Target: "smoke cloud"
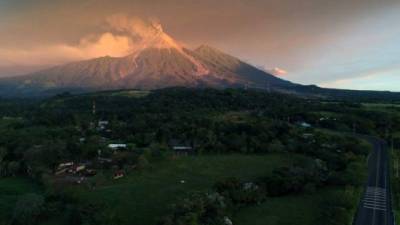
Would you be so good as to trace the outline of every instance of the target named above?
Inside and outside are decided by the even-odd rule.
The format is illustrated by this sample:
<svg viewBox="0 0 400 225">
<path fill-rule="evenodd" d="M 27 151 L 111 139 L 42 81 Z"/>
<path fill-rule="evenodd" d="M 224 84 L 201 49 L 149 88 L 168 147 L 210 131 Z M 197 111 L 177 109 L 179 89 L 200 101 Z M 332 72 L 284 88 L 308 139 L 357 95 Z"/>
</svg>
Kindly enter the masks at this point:
<svg viewBox="0 0 400 225">
<path fill-rule="evenodd" d="M 155 36 L 156 35 L 161 32 L 163 32 L 162 27 L 160 23 L 157 19 L 153 19 L 143 20 L 139 18 L 135 17 L 129 17 L 123 14 L 118 14 L 108 17 L 106 20 L 108 27 L 115 31 L 122 33 L 128 36 L 137 43 Z"/>
<path fill-rule="evenodd" d="M 143 20 L 139 18 L 129 17 L 125 15 L 120 14 L 113 15 L 105 19 L 104 24 L 101 26 L 103 31 L 98 34 L 89 34 L 83 37 L 74 45 L 62 43 L 37 47 L 29 49 L 3 48 L 0 47 L 0 75 L 1 73 L 1 67 L 8 67 L 18 65 L 28 66 L 45 65 L 55 65 L 73 61 L 83 60 L 105 56 L 119 57 L 126 56 L 145 40 L 153 36 L 162 31 L 161 24 L 154 19 L 150 20 Z"/>
</svg>

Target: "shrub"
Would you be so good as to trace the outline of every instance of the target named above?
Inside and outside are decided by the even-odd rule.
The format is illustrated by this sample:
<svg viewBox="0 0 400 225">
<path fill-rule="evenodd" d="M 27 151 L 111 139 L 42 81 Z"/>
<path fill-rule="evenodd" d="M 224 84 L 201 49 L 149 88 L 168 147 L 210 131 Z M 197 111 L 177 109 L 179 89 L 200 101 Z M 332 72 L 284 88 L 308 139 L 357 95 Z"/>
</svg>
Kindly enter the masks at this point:
<svg viewBox="0 0 400 225">
<path fill-rule="evenodd" d="M 44 210 L 44 205 L 45 201 L 43 197 L 43 196 L 35 194 L 26 194 L 19 198 L 14 209 L 13 218 L 13 224 L 20 225 L 25 225 L 36 224 Z"/>
</svg>

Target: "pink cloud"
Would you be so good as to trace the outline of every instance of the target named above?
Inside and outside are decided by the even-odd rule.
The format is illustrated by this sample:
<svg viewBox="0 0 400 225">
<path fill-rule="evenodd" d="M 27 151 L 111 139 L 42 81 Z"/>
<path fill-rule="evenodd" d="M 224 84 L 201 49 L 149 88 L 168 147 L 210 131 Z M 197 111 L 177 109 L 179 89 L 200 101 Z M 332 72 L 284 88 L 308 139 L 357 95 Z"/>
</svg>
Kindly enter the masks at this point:
<svg viewBox="0 0 400 225">
<path fill-rule="evenodd" d="M 271 70 L 271 73 L 276 76 L 284 76 L 288 74 L 289 73 L 285 70 L 281 69 L 277 67 L 275 67 L 275 68 Z"/>
</svg>

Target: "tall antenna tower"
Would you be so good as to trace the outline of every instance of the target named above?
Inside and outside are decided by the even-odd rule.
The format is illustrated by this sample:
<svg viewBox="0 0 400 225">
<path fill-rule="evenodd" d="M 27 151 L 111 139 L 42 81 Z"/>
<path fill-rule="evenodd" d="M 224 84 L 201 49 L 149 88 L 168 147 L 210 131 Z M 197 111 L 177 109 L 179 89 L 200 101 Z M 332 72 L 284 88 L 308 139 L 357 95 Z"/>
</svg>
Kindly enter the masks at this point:
<svg viewBox="0 0 400 225">
<path fill-rule="evenodd" d="M 96 104 L 95 99 L 92 104 L 92 114 L 95 115 L 96 113 Z"/>
</svg>

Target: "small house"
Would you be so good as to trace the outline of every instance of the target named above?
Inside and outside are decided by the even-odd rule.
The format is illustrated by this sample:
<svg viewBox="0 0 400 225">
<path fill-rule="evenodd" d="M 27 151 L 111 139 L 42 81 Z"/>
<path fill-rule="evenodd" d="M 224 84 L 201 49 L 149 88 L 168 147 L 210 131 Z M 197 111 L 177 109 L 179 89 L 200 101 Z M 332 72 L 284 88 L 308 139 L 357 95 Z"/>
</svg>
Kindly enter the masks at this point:
<svg viewBox="0 0 400 225">
<path fill-rule="evenodd" d="M 61 163 L 58 165 L 58 169 L 69 168 L 67 167 L 71 167 L 75 164 L 72 162 L 64 162 L 66 163 Z"/>
<path fill-rule="evenodd" d="M 299 123 L 299 125 L 300 126 L 304 128 L 311 128 L 312 127 L 311 124 L 310 124 L 306 122 L 303 122 Z"/>
<path fill-rule="evenodd" d="M 109 144 L 108 147 L 109 148 L 113 150 L 124 149 L 128 148 L 127 147 L 127 144 Z"/>
<path fill-rule="evenodd" d="M 303 138 L 308 139 L 315 137 L 314 136 L 314 134 L 310 133 L 304 133 L 303 136 Z"/>
<path fill-rule="evenodd" d="M 98 157 L 98 162 L 102 164 L 108 163 L 112 163 L 113 160 L 110 158 Z"/>
<path fill-rule="evenodd" d="M 99 131 L 102 131 L 106 129 L 109 123 L 108 121 L 98 121 L 97 128 Z"/>
<path fill-rule="evenodd" d="M 182 141 L 175 140 L 171 140 L 170 142 L 170 146 L 176 155 L 187 155 L 192 154 L 194 153 L 194 149 L 192 145 L 190 143 Z"/>
<path fill-rule="evenodd" d="M 78 165 L 75 170 L 75 172 L 80 172 L 86 169 L 86 166 L 84 165 Z"/>
<path fill-rule="evenodd" d="M 107 126 L 109 123 L 109 121 L 99 121 L 98 124 L 99 127 L 103 126 Z"/>
<path fill-rule="evenodd" d="M 125 176 L 125 173 L 122 171 L 117 171 L 116 173 L 115 171 L 113 178 L 114 180 L 119 179 Z"/>
<path fill-rule="evenodd" d="M 60 175 L 65 174 L 68 170 L 68 168 L 65 168 L 61 169 L 57 169 L 55 173 L 55 175 Z"/>
</svg>

